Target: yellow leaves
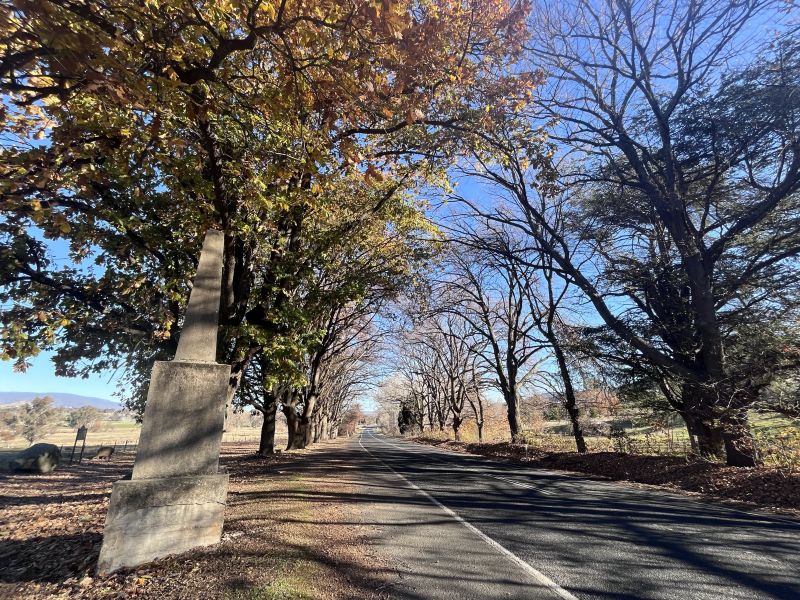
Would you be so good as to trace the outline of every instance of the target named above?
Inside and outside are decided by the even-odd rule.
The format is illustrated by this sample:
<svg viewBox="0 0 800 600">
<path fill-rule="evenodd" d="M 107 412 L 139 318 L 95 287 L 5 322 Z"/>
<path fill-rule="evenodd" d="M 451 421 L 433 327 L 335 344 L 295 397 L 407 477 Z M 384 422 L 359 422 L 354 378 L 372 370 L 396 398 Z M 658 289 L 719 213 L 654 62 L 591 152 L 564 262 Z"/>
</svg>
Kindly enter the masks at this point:
<svg viewBox="0 0 800 600">
<path fill-rule="evenodd" d="M 168 331 L 162 330 L 157 330 L 152 333 L 154 339 L 161 340 L 166 340 L 170 339 L 171 335 L 172 334 Z"/>
<path fill-rule="evenodd" d="M 382 107 L 380 110 L 380 114 L 385 117 L 385 118 L 390 119 L 394 116 L 394 113 L 387 107 Z"/>
<path fill-rule="evenodd" d="M 25 111 L 27 114 L 32 116 L 43 117 L 44 113 L 41 107 L 35 104 L 30 104 L 25 107 Z M 33 79 L 38 79 L 37 77 Z"/>
<path fill-rule="evenodd" d="M 184 51 L 182 47 L 175 45 L 177 46 L 172 46 L 168 48 L 166 53 L 169 59 L 175 61 L 179 61 L 183 59 L 184 55 Z"/>
<path fill-rule="evenodd" d="M 275 4 L 268 2 L 260 4 L 259 8 L 258 15 L 264 17 L 270 21 L 274 21 L 277 15 L 277 10 Z"/>
<path fill-rule="evenodd" d="M 46 312 L 41 310 L 37 312 L 37 318 L 41 323 L 47 322 L 48 318 L 48 316 Z"/>
<path fill-rule="evenodd" d="M 64 215 L 60 213 L 56 213 L 52 215 L 52 223 L 54 227 L 58 231 L 63 234 L 67 234 L 72 230 Z M 42 213 L 34 213 L 34 215 L 40 214 Z"/>
</svg>

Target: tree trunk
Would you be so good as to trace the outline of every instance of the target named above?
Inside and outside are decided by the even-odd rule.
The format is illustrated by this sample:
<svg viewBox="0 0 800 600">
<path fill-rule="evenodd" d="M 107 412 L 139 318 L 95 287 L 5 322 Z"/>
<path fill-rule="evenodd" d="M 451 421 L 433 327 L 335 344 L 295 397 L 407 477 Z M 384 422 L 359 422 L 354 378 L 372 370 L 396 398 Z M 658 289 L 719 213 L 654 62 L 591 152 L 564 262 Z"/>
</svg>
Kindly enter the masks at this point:
<svg viewBox="0 0 800 600">
<path fill-rule="evenodd" d="M 257 347 L 250 347 L 246 352 L 242 353 L 240 346 L 241 342 L 238 338 L 232 356 L 234 357 L 231 363 L 231 370 L 228 385 L 226 399 L 226 409 L 232 408 L 234 399 L 242 381 L 243 376 L 251 361 L 258 351 Z M 229 413 L 226 410 L 226 422 Z M 235 357 L 241 354 L 240 359 Z"/>
<path fill-rule="evenodd" d="M 484 423 L 481 421 L 477 423 L 478 433 L 479 442 L 483 442 L 483 431 Z"/>
<path fill-rule="evenodd" d="M 521 443 L 522 441 L 523 435 L 521 427 L 521 416 L 518 398 L 515 393 L 510 393 L 505 396 L 508 412 L 508 420 L 512 443 Z"/>
<path fill-rule="evenodd" d="M 575 400 L 573 396 L 572 400 L 566 400 L 564 404 L 566 410 L 569 416 L 576 445 L 577 453 L 587 453 L 587 448 L 584 437 L 582 427 L 579 420 L 579 409 L 575 404 Z"/>
<path fill-rule="evenodd" d="M 698 441 L 693 428 L 690 421 L 690 417 L 687 415 L 685 411 L 678 411 L 686 426 L 690 443 L 691 452 L 696 455 L 700 455 L 700 450 L 698 445 Z"/>
<path fill-rule="evenodd" d="M 754 467 L 758 465 L 759 459 L 753 438 L 750 434 L 747 414 L 744 409 L 723 418 L 724 429 L 722 434 L 726 455 L 726 462 L 727 466 L 746 467 Z"/>
<path fill-rule="evenodd" d="M 320 439 L 320 418 L 317 414 L 317 416 L 312 418 L 313 428 L 313 443 L 318 443 Z"/>
<path fill-rule="evenodd" d="M 265 393 L 263 420 L 261 431 L 260 441 L 258 453 L 263 456 L 274 454 L 277 400 L 274 395 L 270 394 L 268 399 Z"/>
<path fill-rule="evenodd" d="M 553 347 L 559 368 L 560 375 L 564 386 L 564 406 L 569 416 L 578 453 L 587 453 L 587 448 L 579 418 L 579 409 L 577 405 L 575 394 L 571 379 L 571 375 L 568 368 L 565 354 L 558 343 L 554 341 Z"/>
<path fill-rule="evenodd" d="M 326 439 L 330 439 L 328 421 L 328 415 L 324 414 L 320 421 L 320 425 L 319 429 L 320 433 L 320 437 Z"/>
<path fill-rule="evenodd" d="M 318 397 L 318 393 L 311 391 L 304 400 L 303 413 L 299 420 L 298 437 L 299 448 L 304 448 L 311 444 L 313 439 L 313 426 L 312 419 L 314 415 L 314 410 Z"/>
<path fill-rule="evenodd" d="M 300 417 L 297 413 L 294 404 L 289 405 L 284 405 L 283 410 L 285 416 L 287 420 L 288 439 L 287 450 L 302 448 Z"/>
<path fill-rule="evenodd" d="M 455 416 L 454 415 L 452 427 L 453 428 L 454 436 L 455 441 L 461 441 L 461 433 L 460 429 L 461 423 L 461 419 Z"/>
<path fill-rule="evenodd" d="M 296 439 L 296 448 L 301 449 L 306 447 L 311 444 L 313 435 L 313 429 L 311 419 L 305 416 L 300 416 L 298 422 L 298 427 Z"/>
<path fill-rule="evenodd" d="M 710 390 L 709 386 L 692 382 L 685 382 L 682 387 L 682 395 L 685 413 L 685 419 L 690 436 L 694 435 L 697 441 L 696 445 L 701 457 L 713 459 L 722 459 L 725 455 L 724 441 L 721 428 L 716 422 L 714 415 L 714 407 L 716 398 Z"/>
</svg>

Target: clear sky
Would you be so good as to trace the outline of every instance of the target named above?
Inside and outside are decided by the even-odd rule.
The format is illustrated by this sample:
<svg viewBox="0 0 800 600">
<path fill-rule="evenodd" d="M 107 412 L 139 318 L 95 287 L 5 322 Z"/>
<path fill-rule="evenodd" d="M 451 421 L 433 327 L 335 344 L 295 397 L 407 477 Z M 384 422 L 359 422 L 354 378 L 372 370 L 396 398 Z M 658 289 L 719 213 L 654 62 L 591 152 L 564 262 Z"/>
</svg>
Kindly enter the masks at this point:
<svg viewBox="0 0 800 600">
<path fill-rule="evenodd" d="M 111 378 L 114 374 L 110 372 L 92 376 L 87 379 L 56 377 L 51 359 L 52 353 L 43 352 L 37 357 L 30 359 L 31 367 L 24 373 L 13 372 L 13 362 L 0 360 L 0 391 L 39 392 L 56 392 L 69 393 L 102 398 L 116 400 L 112 395 L 116 389 L 116 380 Z M 75 266 L 69 259 L 68 252 L 68 243 L 64 240 L 47 240 L 50 256 L 56 266 L 70 265 Z M 35 235 L 39 232 L 33 231 Z"/>
<path fill-rule="evenodd" d="M 0 391 L 31 392 L 43 393 L 48 392 L 56 392 L 69 393 L 108 399 L 114 401 L 118 400 L 112 396 L 116 389 L 116 378 L 114 373 L 108 372 L 101 375 L 96 374 L 86 379 L 58 377 L 55 375 L 50 353 L 43 353 L 31 360 L 32 366 L 24 373 L 13 372 L 13 361 L 0 361 Z"/>
</svg>

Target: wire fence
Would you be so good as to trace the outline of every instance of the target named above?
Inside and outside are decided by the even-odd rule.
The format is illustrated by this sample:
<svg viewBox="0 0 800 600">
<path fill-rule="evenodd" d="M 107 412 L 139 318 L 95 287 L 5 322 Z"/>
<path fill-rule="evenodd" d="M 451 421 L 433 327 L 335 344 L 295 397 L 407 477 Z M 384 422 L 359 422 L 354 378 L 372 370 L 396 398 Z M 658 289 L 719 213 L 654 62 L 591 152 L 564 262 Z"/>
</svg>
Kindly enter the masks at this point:
<svg viewBox="0 0 800 600">
<path fill-rule="evenodd" d="M 677 438 L 671 430 L 659 430 L 651 432 L 643 432 L 636 430 L 619 429 L 604 435 L 592 434 L 585 434 L 584 438 L 587 448 L 591 452 L 616 452 L 640 455 L 687 456 L 693 453 L 690 441 L 685 438 Z M 571 432 L 545 432 L 526 429 L 523 433 L 525 443 L 533 447 L 547 451 L 562 452 L 569 452 L 574 450 L 575 444 L 574 438 Z"/>
</svg>

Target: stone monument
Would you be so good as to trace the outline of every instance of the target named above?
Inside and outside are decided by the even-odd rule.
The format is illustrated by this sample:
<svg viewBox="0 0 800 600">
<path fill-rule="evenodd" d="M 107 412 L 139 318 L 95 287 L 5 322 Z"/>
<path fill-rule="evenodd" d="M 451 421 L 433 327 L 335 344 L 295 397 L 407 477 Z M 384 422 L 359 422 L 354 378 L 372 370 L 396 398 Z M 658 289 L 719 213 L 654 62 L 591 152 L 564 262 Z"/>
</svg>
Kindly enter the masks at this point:
<svg viewBox="0 0 800 600">
<path fill-rule="evenodd" d="M 138 448 L 131 479 L 114 482 L 97 569 L 100 574 L 139 565 L 160 557 L 219 542 L 221 537 L 228 482 L 228 474 L 218 473 L 219 453 L 224 424 L 226 396 L 231 367 L 215 363 L 221 289 L 224 234 L 210 229 L 206 235 L 175 358 L 172 362 L 156 362 L 152 372 Z"/>
</svg>

